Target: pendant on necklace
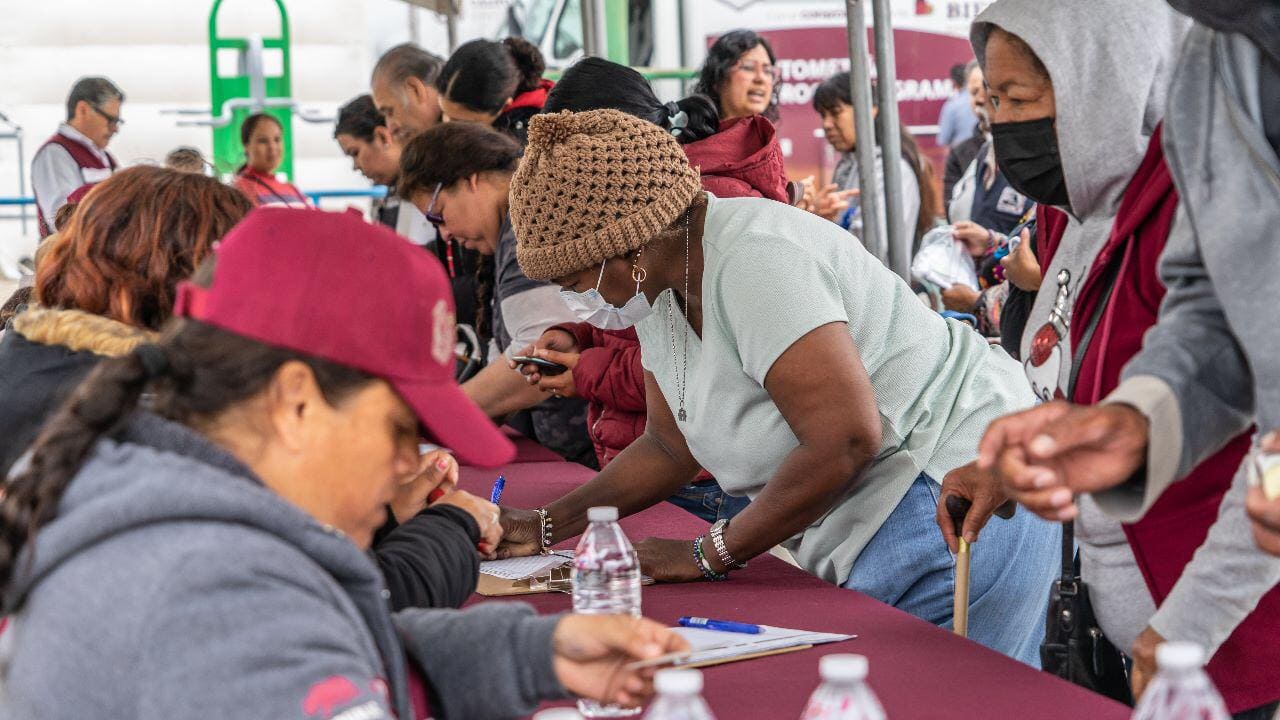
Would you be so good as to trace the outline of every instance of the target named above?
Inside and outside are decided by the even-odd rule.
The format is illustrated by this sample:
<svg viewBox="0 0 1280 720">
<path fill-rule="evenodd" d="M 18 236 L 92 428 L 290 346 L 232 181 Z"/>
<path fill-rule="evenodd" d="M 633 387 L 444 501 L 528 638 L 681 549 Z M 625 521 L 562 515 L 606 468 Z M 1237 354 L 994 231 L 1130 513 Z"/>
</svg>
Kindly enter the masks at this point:
<svg viewBox="0 0 1280 720">
<path fill-rule="evenodd" d="M 687 414 L 684 408 L 680 408 L 678 412 L 678 421 L 683 422 L 687 421 Z"/>
</svg>

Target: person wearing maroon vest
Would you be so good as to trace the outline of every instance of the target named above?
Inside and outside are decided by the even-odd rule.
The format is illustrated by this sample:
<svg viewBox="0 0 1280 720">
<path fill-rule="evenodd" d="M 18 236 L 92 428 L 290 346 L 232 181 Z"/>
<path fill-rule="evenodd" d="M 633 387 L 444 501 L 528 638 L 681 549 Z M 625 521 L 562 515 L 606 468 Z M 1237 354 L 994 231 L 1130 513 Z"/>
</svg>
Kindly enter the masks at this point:
<svg viewBox="0 0 1280 720">
<path fill-rule="evenodd" d="M 46 237 L 53 232 L 55 215 L 71 193 L 79 188 L 100 182 L 110 176 L 118 167 L 117 161 L 105 148 L 123 123 L 120 113 L 125 94 L 113 83 L 104 77 L 84 77 L 75 83 L 66 101 L 66 120 L 38 150 L 33 159 L 31 175 L 41 236 Z"/>
</svg>

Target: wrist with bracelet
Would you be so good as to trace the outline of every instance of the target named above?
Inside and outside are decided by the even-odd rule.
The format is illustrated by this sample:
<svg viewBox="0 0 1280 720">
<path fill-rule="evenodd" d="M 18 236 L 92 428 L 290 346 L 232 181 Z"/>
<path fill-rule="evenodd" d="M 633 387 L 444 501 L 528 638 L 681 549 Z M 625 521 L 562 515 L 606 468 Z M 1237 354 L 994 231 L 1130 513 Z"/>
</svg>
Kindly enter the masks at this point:
<svg viewBox="0 0 1280 720">
<path fill-rule="evenodd" d="M 722 565 L 728 570 L 739 569 L 743 569 L 747 566 L 745 562 L 737 562 L 729 552 L 723 537 L 724 532 L 730 521 L 726 519 L 721 519 L 714 523 L 709 530 L 708 535 L 712 541 L 713 546 Z"/>
<path fill-rule="evenodd" d="M 546 507 L 536 509 L 540 524 L 539 534 L 540 550 L 541 554 L 547 554 L 552 544 L 552 535 L 554 528 L 554 524 Z"/>
<path fill-rule="evenodd" d="M 723 581 L 728 579 L 728 574 L 715 571 L 711 566 L 704 553 L 702 547 L 703 542 L 707 536 L 705 534 L 698 537 L 692 541 L 692 545 L 693 557 L 702 574 L 704 579 L 715 582 Z"/>
</svg>

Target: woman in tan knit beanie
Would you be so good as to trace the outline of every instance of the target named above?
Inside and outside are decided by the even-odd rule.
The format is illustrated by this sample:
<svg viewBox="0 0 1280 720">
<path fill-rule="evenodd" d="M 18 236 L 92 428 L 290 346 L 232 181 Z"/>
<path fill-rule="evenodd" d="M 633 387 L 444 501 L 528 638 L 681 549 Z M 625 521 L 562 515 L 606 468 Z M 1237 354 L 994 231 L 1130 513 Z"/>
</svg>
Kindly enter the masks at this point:
<svg viewBox="0 0 1280 720">
<path fill-rule="evenodd" d="M 862 591 L 934 623 L 950 624 L 955 563 L 935 523 L 941 477 L 975 461 L 977 442 L 990 420 L 1034 402 L 1015 362 L 962 324 L 945 320 L 919 302 L 904 283 L 837 226 L 780 202 L 754 198 L 721 199 L 698 190 L 697 176 L 670 135 L 649 122 L 610 110 L 537 116 L 531 123 L 527 152 L 512 181 L 510 209 L 521 263 L 529 277 L 553 280 L 582 318 L 616 327 L 634 323 L 642 346 L 648 409 L 647 431 L 591 482 L 537 512 L 504 508 L 502 556 L 529 554 L 582 532 L 590 505 L 616 505 L 624 515 L 661 501 L 706 467 L 729 494 L 751 496 L 752 502 L 730 522 L 718 521 L 705 536 L 688 540 L 646 539 L 637 545 L 645 573 L 664 581 L 721 580 L 751 558 L 781 543 L 810 572 L 830 582 Z M 983 550 L 973 572 L 969 636 L 993 648 L 1035 665 L 1057 543 L 1056 528 L 1025 513 L 983 529 Z"/>
</svg>

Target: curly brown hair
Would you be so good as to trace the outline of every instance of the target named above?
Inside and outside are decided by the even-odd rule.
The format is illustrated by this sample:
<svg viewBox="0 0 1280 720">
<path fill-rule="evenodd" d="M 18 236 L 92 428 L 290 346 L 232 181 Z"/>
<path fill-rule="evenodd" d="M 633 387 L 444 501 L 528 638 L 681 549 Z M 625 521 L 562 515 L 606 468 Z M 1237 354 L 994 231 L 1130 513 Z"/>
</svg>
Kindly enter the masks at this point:
<svg viewBox="0 0 1280 720">
<path fill-rule="evenodd" d="M 178 282 L 189 277 L 210 252 L 214 242 L 223 236 L 253 208 L 251 202 L 239 191 L 208 177 L 151 166 L 135 166 L 117 173 L 96 187 L 83 201 L 37 268 L 34 294 L 40 305 L 80 310 L 157 331 L 171 315 Z"/>
</svg>

